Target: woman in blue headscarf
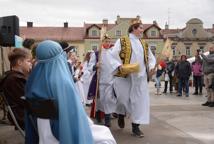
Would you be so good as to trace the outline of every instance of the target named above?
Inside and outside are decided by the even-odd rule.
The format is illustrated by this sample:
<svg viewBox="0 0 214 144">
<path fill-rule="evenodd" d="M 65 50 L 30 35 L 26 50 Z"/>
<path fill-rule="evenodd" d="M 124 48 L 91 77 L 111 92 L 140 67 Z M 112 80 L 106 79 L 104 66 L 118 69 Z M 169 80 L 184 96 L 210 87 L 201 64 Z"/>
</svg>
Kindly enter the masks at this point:
<svg viewBox="0 0 214 144">
<path fill-rule="evenodd" d="M 92 135 L 87 118 L 85 111 L 81 103 L 80 97 L 77 93 L 67 63 L 66 57 L 60 45 L 52 40 L 47 40 L 40 43 L 36 49 L 37 63 L 30 76 L 27 82 L 26 89 L 26 95 L 27 99 L 54 99 L 58 107 L 58 120 L 50 120 L 51 131 L 60 144 L 93 144 L 93 140 Z M 33 128 L 32 121 L 30 121 L 29 116 L 26 116 L 26 135 L 25 144 L 36 144 L 41 143 L 41 137 L 36 134 Z M 37 120 L 37 127 L 39 127 L 39 124 Z M 47 129 L 43 129 L 44 131 Z"/>
</svg>

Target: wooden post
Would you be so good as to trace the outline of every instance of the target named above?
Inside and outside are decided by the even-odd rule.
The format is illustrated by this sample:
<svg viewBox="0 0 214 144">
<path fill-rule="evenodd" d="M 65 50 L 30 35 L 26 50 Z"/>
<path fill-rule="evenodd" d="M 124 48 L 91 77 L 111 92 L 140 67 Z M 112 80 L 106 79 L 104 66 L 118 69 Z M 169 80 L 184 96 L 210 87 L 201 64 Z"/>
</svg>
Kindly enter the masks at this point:
<svg viewBox="0 0 214 144">
<path fill-rule="evenodd" d="M 95 102 L 94 107 L 93 115 L 95 118 L 96 112 L 96 104 L 99 93 L 99 85 L 100 73 L 100 69 L 98 66 L 97 70 L 97 74 L 96 89 L 96 93 L 94 101 L 94 104 Z M 106 25 L 104 24 L 101 29 L 100 40 L 101 43 L 100 44 L 98 52 L 98 63 L 100 67 L 101 56 L 102 48 L 102 41 L 106 32 Z"/>
<path fill-rule="evenodd" d="M 3 55 L 4 57 L 3 52 L 3 48 L 4 47 L 0 46 L 1 52 L 1 75 L 5 74 L 4 73 L 4 58 Z"/>
</svg>

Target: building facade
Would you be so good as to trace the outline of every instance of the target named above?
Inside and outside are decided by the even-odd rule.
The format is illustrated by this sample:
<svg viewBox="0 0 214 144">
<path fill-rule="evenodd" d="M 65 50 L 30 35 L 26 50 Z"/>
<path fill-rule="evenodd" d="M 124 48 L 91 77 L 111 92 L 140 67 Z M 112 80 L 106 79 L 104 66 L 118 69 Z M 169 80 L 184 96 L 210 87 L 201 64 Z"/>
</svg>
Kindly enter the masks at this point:
<svg viewBox="0 0 214 144">
<path fill-rule="evenodd" d="M 200 19 L 196 18 L 192 18 L 186 23 L 186 27 L 182 29 L 168 29 L 168 28 L 166 25 L 165 29 L 161 30 L 161 32 L 164 37 L 164 39 L 169 39 L 171 42 L 171 47 L 173 52 L 173 56 L 176 57 L 180 57 L 181 55 L 185 55 L 188 57 L 192 57 L 197 53 L 195 52 L 199 49 L 204 52 L 207 51 L 208 51 L 210 45 L 214 43 L 214 24 L 212 28 L 205 28 L 203 27 L 203 23 Z"/>
<path fill-rule="evenodd" d="M 68 23 L 64 23 L 64 27 L 34 27 L 32 22 L 28 22 L 27 27 L 20 27 L 20 33 L 21 37 L 26 38 L 32 38 L 39 42 L 40 41 L 47 39 L 49 39 L 57 41 L 65 41 L 69 43 L 69 45 L 75 46 L 76 50 L 77 50 L 77 54 L 82 61 L 86 52 L 94 49 L 98 49 L 100 45 L 101 41 L 100 40 L 100 34 L 102 26 L 104 25 L 108 28 L 106 32 L 112 39 L 113 44 L 117 39 L 124 35 L 127 35 L 130 22 L 133 18 L 122 18 L 118 15 L 116 20 L 115 23 L 108 23 L 108 19 L 103 19 L 102 23 L 84 23 L 83 27 L 70 27 L 69 28 Z M 144 37 L 147 42 L 148 42 L 149 46 L 155 54 L 159 54 L 162 49 L 164 42 L 164 41 L 163 37 L 161 33 L 161 29 L 155 21 L 151 24 L 143 24 L 144 30 Z M 137 18 L 141 18 L 138 15 Z"/>
<path fill-rule="evenodd" d="M 64 27 L 33 27 L 33 22 L 28 22 L 27 27 L 20 27 L 20 31 L 21 37 L 26 38 L 32 38 L 39 42 L 40 41 L 47 39 L 58 41 L 65 41 L 76 48 L 77 54 L 82 61 L 87 50 L 88 51 L 99 48 L 101 42 L 100 39 L 100 35 L 102 26 L 105 25 L 107 29 L 106 32 L 112 39 L 113 44 L 120 37 L 128 34 L 128 30 L 130 22 L 133 18 L 122 18 L 118 15 L 114 23 L 109 23 L 107 19 L 103 19 L 102 23 L 86 23 L 81 27 L 69 27 L 68 23 L 64 23 Z M 143 36 L 146 41 L 154 54 L 157 58 L 160 55 L 167 40 L 171 40 L 171 48 L 173 52 L 173 57 L 178 57 L 184 54 L 188 57 L 194 56 L 197 49 L 201 49 L 203 51 L 207 51 L 209 47 L 214 41 L 214 25 L 210 28 L 204 28 L 203 23 L 200 19 L 194 18 L 186 22 L 186 27 L 181 29 L 169 29 L 166 24 L 165 29 L 161 29 L 158 25 L 156 21 L 154 21 L 150 24 L 143 24 L 144 32 Z M 138 15 L 137 18 L 141 18 Z"/>
</svg>

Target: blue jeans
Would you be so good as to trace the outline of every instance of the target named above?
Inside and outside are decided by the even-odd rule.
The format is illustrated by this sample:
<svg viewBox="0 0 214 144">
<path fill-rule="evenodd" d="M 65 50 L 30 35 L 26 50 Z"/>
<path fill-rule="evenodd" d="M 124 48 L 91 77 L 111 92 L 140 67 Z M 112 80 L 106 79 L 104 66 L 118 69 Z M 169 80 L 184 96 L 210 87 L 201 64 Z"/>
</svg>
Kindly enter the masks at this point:
<svg viewBox="0 0 214 144">
<path fill-rule="evenodd" d="M 160 77 L 156 77 L 155 79 L 156 83 L 156 88 L 159 89 L 161 84 L 160 83 Z"/>
<path fill-rule="evenodd" d="M 185 88 L 186 96 L 189 96 L 189 79 L 183 78 L 179 78 L 178 89 L 178 94 L 181 95 L 182 95 L 182 89 Z"/>
</svg>

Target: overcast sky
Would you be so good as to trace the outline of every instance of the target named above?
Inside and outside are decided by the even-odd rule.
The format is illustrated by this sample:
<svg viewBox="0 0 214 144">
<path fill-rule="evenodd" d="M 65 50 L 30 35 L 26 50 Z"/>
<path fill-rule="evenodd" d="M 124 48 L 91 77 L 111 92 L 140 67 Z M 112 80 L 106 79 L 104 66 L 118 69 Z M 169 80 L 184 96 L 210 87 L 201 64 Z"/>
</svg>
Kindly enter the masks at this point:
<svg viewBox="0 0 214 144">
<path fill-rule="evenodd" d="M 195 17 L 201 19 L 204 23 L 204 27 L 211 28 L 214 23 L 214 0 L 0 0 L 0 17 L 4 16 L 13 15 L 17 15 L 20 20 L 20 25 L 26 25 L 26 21 L 32 21 L 37 26 L 63 26 L 63 22 L 67 21 L 69 24 L 69 26 L 83 26 L 83 22 L 97 22 L 101 23 L 103 18 L 109 19 L 109 23 L 113 23 L 116 19 L 117 15 L 119 15 L 122 17 L 135 17 L 139 15 L 144 23 L 152 23 L 153 19 L 157 21 L 161 28 L 164 28 L 165 23 L 169 20 L 170 28 L 181 28 L 185 27 L 185 23 L 190 19 Z"/>
</svg>

